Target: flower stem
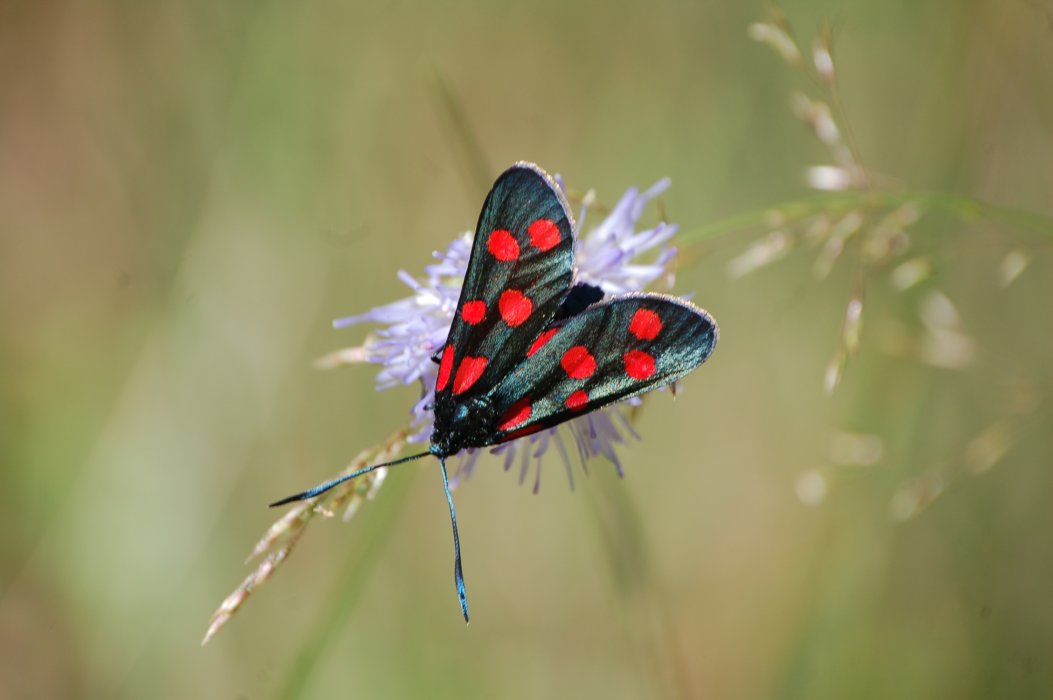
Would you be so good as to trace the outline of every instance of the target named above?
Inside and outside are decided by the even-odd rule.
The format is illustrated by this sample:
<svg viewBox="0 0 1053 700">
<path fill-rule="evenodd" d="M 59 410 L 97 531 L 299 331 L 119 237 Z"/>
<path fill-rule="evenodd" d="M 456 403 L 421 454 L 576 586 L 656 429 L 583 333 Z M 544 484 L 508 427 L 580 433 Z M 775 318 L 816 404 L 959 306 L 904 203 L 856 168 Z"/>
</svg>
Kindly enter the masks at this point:
<svg viewBox="0 0 1053 700">
<path fill-rule="evenodd" d="M 343 629 L 360 601 L 366 583 L 393 527 L 393 523 L 408 492 L 412 477 L 411 470 L 395 470 L 388 474 L 386 486 L 370 508 L 362 523 L 365 526 L 359 536 L 361 544 L 346 561 L 335 592 L 328 603 L 319 610 L 318 617 L 288 671 L 277 697 L 286 700 L 302 697 L 309 680 L 324 653 L 333 648 L 332 640 Z"/>
<path fill-rule="evenodd" d="M 790 201 L 771 207 L 746 212 L 720 220 L 684 233 L 679 238 L 683 245 L 688 246 L 732 232 L 769 224 L 774 220 L 783 223 L 798 221 L 823 213 L 836 214 L 858 209 L 885 209 L 912 203 L 926 210 L 938 210 L 957 217 L 965 221 L 986 220 L 1005 223 L 1024 231 L 1046 236 L 1053 237 L 1053 217 L 1038 212 L 985 202 L 970 196 L 948 193 L 911 191 L 907 192 L 867 191 L 826 193 Z"/>
<path fill-rule="evenodd" d="M 607 476 L 590 484 L 588 501 L 593 522 L 601 540 L 616 590 L 631 618 L 626 620 L 626 626 L 631 632 L 631 639 L 641 645 L 656 685 L 654 694 L 664 697 L 687 698 L 695 697 L 688 665 L 678 639 L 675 620 L 666 604 L 659 577 L 654 570 L 642 516 L 634 502 L 632 492 L 622 480 Z"/>
</svg>

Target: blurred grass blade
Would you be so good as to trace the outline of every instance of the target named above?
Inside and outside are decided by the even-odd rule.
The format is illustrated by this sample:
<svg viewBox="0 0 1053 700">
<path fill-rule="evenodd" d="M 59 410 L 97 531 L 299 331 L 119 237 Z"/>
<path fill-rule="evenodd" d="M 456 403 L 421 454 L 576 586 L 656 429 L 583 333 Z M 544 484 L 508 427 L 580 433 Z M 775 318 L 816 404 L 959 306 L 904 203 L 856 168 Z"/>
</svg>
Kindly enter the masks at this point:
<svg viewBox="0 0 1053 700">
<path fill-rule="evenodd" d="M 369 576 L 384 549 L 412 482 L 412 469 L 394 472 L 387 480 L 390 485 L 384 491 L 384 497 L 377 500 L 360 522 L 362 528 L 356 539 L 359 544 L 348 557 L 329 602 L 319 610 L 316 620 L 299 652 L 288 669 L 277 698 L 287 700 L 302 697 L 312 675 L 327 650 L 332 648 L 334 639 L 347 625 L 359 602 Z"/>
<path fill-rule="evenodd" d="M 488 191 L 493 181 L 494 171 L 488 163 L 481 145 L 460 101 L 440 72 L 436 70 L 433 76 L 433 97 L 439 110 L 445 117 L 445 121 L 451 136 L 451 141 L 459 146 L 459 155 L 469 174 L 472 191 Z"/>
</svg>

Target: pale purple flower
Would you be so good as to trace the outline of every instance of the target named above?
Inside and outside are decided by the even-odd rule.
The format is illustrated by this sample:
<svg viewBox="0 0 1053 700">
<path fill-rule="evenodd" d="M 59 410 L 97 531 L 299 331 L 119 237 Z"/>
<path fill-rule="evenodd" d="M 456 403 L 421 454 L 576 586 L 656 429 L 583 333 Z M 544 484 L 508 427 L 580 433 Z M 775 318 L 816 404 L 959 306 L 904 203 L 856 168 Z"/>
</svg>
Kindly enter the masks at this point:
<svg viewBox="0 0 1053 700">
<path fill-rule="evenodd" d="M 608 295 L 642 291 L 667 272 L 669 264 L 676 255 L 676 249 L 665 245 L 676 233 L 678 226 L 662 222 L 649 229 L 636 232 L 636 224 L 648 203 L 668 188 L 671 182 L 666 177 L 641 194 L 636 188 L 629 189 L 605 219 L 583 236 L 579 235 L 576 244 L 577 280 L 598 286 Z M 646 263 L 635 258 L 655 248 L 659 251 L 654 261 Z M 584 203 L 579 215 L 578 230 L 585 230 L 587 208 Z"/>
<path fill-rule="evenodd" d="M 471 251 L 472 233 L 459 235 L 443 253 L 435 252 L 437 262 L 425 267 L 425 280 L 420 280 L 401 270 L 397 277 L 412 290 L 412 296 L 372 309 L 365 314 L 338 319 L 333 324 L 337 329 L 368 321 L 382 326 L 360 346 L 343 349 L 319 359 L 321 368 L 366 361 L 382 366 L 377 376 L 377 390 L 420 381 L 422 395 L 411 410 L 414 432 L 409 441 L 426 442 L 432 433 L 433 418 L 431 410 L 438 367 L 432 359 L 444 345 L 456 308 Z M 598 286 L 608 295 L 642 291 L 665 275 L 668 284 L 673 283 L 669 265 L 677 251 L 667 244 L 678 228 L 665 222 L 639 232 L 636 225 L 648 203 L 670 186 L 666 178 L 642 193 L 634 187 L 626 192 L 609 214 L 596 226 L 585 232 L 589 194 L 585 198 L 578 216 L 575 246 L 576 280 Z M 589 458 L 602 455 L 612 462 L 621 476 L 622 470 L 615 448 L 629 437 L 639 439 L 625 415 L 624 406 L 639 399 L 598 410 L 566 423 L 567 431 L 554 428 L 486 449 L 503 460 L 505 471 L 516 468 L 522 483 L 533 467 L 535 493 L 540 486 L 541 458 L 552 446 L 559 454 L 573 489 L 572 453 L 576 453 L 583 467 Z M 469 476 L 483 450 L 465 450 L 461 455 L 454 483 Z"/>
</svg>

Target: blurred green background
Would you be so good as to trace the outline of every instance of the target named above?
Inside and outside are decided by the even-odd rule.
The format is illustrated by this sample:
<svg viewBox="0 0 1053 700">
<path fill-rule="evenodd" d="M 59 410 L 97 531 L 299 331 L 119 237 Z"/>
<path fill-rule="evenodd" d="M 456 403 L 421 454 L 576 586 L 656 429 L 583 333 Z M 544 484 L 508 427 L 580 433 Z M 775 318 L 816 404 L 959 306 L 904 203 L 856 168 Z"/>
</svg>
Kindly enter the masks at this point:
<svg viewBox="0 0 1053 700">
<path fill-rule="evenodd" d="M 416 387 L 376 393 L 372 366 L 317 372 L 313 359 L 363 338 L 365 329 L 333 331 L 329 321 L 405 295 L 395 270 L 419 272 L 434 251 L 474 224 L 490 179 L 514 160 L 530 159 L 611 205 L 627 187 L 672 177 L 664 208 L 685 233 L 808 194 L 800 173 L 828 155 L 787 107 L 801 80 L 745 30 L 767 11 L 761 2 L 432 3 L 307 1 L 298 3 L 128 2 L 4 2 L 0 18 L 0 698 L 391 697 L 1031 698 L 1053 696 L 1053 446 L 1050 234 L 980 217 L 927 215 L 910 230 L 914 247 L 936 263 L 922 289 L 899 293 L 880 269 L 866 273 L 863 345 L 831 398 L 822 389 L 858 268 L 845 261 L 822 283 L 811 274 L 816 251 L 796 250 L 774 266 L 731 280 L 725 265 L 767 231 L 747 227 L 685 249 L 676 284 L 721 322 L 721 346 L 675 401 L 665 394 L 648 403 L 637 424 L 644 440 L 623 450 L 625 480 L 599 460 L 572 493 L 554 462 L 537 496 L 491 459 L 456 493 L 473 619 L 465 629 L 451 585 L 449 523 L 434 463 L 404 466 L 351 522 L 315 521 L 291 560 L 204 649 L 199 646 L 211 612 L 249 571 L 243 558 L 276 515 L 265 503 L 321 480 L 404 424 Z M 1045 0 L 806 1 L 784 6 L 805 48 L 822 18 L 832 19 L 842 100 L 865 164 L 906 190 L 954 192 L 1053 215 L 1053 6 Z M 920 300 L 935 288 L 952 300 L 975 347 L 971 363 L 952 371 L 889 350 L 888 338 L 917 330 Z M 1030 265 L 1012 286 L 999 285 L 998 261 L 1017 249 Z M 861 465 L 843 455 L 843 443 L 881 448 Z"/>
</svg>

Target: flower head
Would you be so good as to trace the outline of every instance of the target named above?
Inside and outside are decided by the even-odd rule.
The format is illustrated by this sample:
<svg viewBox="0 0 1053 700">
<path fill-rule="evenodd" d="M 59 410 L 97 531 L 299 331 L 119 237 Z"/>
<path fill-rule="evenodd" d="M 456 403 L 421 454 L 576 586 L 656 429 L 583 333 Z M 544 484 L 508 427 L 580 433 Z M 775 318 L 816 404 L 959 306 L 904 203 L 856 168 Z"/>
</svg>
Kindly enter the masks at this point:
<svg viewBox="0 0 1053 700">
<path fill-rule="evenodd" d="M 423 281 L 401 270 L 398 278 L 413 292 L 410 296 L 375 308 L 364 314 L 334 320 L 337 329 L 365 322 L 381 325 L 361 346 L 342 349 L 319 359 L 318 366 L 325 368 L 365 361 L 380 365 L 376 385 L 378 390 L 420 381 L 423 394 L 411 410 L 413 427 L 410 442 L 425 442 L 432 433 L 434 392 L 438 366 L 433 359 L 444 345 L 455 313 L 472 246 L 471 232 L 456 237 L 444 252 L 435 252 L 436 262 L 426 267 Z M 641 291 L 666 274 L 671 284 L 670 264 L 677 252 L 668 244 L 678 227 L 664 222 L 640 231 L 636 226 L 647 204 L 670 185 L 666 178 L 642 193 L 634 187 L 626 192 L 607 216 L 585 234 L 578 233 L 575 241 L 576 281 L 598 286 L 607 295 Z M 553 446 L 560 455 L 573 488 L 572 452 L 577 453 L 583 465 L 591 456 L 604 455 L 622 473 L 615 447 L 629 436 L 638 439 L 624 413 L 624 408 L 616 404 L 568 422 L 570 440 L 555 427 L 487 449 L 503 458 L 506 471 L 518 467 L 521 483 L 534 467 L 534 491 L 540 487 L 541 459 Z M 455 483 L 470 475 L 482 450 L 466 450 L 461 455 Z M 579 211 L 578 232 L 585 230 L 586 215 L 593 196 L 591 192 L 584 197 Z"/>
</svg>

